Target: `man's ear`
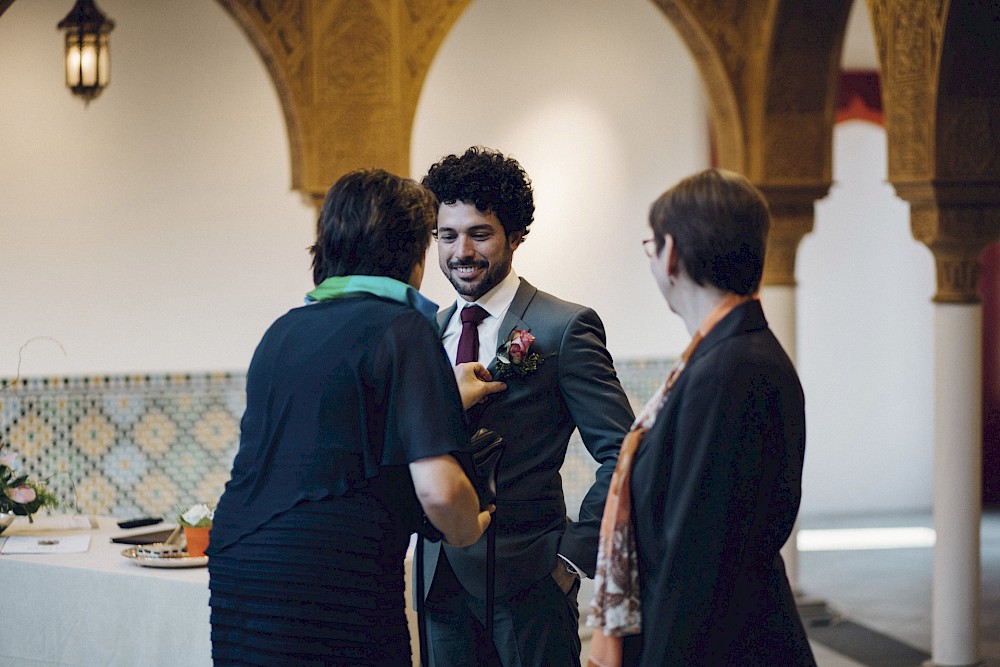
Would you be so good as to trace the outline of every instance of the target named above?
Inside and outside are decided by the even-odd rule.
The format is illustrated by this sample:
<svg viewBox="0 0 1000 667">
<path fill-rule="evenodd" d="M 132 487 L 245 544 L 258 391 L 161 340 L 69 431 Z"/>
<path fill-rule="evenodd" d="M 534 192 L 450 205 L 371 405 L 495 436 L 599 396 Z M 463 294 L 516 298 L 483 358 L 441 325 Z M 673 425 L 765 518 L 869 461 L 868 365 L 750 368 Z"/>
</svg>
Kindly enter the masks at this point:
<svg viewBox="0 0 1000 667">
<path fill-rule="evenodd" d="M 507 234 L 507 238 L 509 247 L 513 250 L 519 246 L 523 239 L 524 235 L 522 230 L 514 231 Z"/>
</svg>

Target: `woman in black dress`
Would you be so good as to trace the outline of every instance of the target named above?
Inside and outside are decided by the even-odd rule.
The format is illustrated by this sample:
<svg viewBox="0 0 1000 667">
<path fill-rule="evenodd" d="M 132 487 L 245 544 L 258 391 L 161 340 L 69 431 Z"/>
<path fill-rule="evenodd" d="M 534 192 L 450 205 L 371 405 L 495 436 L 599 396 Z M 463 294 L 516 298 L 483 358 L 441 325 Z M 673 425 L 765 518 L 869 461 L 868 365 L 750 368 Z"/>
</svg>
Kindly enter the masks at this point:
<svg viewBox="0 0 1000 667">
<path fill-rule="evenodd" d="M 598 628 L 591 646 L 591 662 L 602 667 L 617 664 L 649 666 L 815 666 L 779 551 L 791 532 L 799 508 L 805 437 L 804 397 L 794 366 L 767 325 L 758 296 L 770 217 L 764 197 L 743 176 L 711 169 L 681 181 L 654 202 L 650 215 L 653 238 L 644 242 L 655 279 L 670 309 L 681 317 L 693 339 L 665 383 L 640 414 L 633 429 L 649 429 L 637 447 L 632 433 L 623 444 L 604 514 L 592 621 Z"/>
<path fill-rule="evenodd" d="M 490 522 L 489 512 L 480 512 L 474 489 L 451 452 L 469 448 L 457 378 L 440 344 L 434 319 L 437 308 L 417 292 L 438 206 L 433 195 L 413 181 L 377 170 L 354 172 L 341 178 L 329 191 L 319 221 L 317 243 L 312 247 L 315 288 L 307 297 L 307 305 L 289 311 L 268 329 L 256 350 L 247 375 L 247 407 L 241 423 L 241 441 L 230 479 L 216 509 L 209 552 L 213 657 L 216 664 L 363 665 L 410 664 L 410 646 L 404 610 L 404 558 L 411 534 L 419 528 L 423 512 L 452 545 L 474 544 Z M 465 368 L 463 394 L 467 405 L 504 386 L 480 382 Z"/>
</svg>

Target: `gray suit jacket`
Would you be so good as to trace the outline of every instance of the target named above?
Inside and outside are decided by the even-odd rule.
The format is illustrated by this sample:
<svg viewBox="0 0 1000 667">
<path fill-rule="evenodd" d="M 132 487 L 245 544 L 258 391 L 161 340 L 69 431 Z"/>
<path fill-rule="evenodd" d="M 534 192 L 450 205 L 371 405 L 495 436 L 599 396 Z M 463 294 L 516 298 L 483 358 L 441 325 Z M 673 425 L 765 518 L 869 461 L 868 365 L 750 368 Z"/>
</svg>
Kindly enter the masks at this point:
<svg viewBox="0 0 1000 667">
<path fill-rule="evenodd" d="M 499 465 L 497 510 L 492 518 L 496 528 L 497 559 L 495 592 L 498 599 L 508 597 L 551 573 L 560 553 L 593 577 L 596 562 L 599 528 L 608 487 L 617 459 L 619 446 L 634 416 L 614 369 L 601 320 L 593 310 L 539 291 L 523 279 L 501 326 L 498 338 L 502 343 L 515 328 L 530 331 L 536 338 L 530 350 L 546 357 L 537 370 L 529 376 L 507 379 L 508 390 L 490 396 L 486 403 L 469 410 L 471 433 L 483 426 L 503 435 L 507 446 Z M 578 427 L 585 445 L 599 465 L 595 483 L 584 498 L 577 522 L 568 521 L 559 471 L 565 456 L 570 435 Z M 442 547 L 463 588 L 479 598 L 485 597 L 486 538 L 471 547 L 461 548 L 425 543 L 424 595 L 429 590 Z M 446 323 L 454 313 L 455 305 L 439 314 L 439 321 Z M 496 371 L 495 358 L 488 370 Z"/>
</svg>

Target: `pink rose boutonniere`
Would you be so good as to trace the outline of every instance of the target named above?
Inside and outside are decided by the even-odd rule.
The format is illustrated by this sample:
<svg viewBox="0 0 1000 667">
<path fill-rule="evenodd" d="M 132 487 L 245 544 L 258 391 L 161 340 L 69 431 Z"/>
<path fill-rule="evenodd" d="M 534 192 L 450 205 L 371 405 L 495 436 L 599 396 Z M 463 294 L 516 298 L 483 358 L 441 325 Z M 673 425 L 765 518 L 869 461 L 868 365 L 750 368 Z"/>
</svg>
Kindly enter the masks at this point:
<svg viewBox="0 0 1000 667">
<path fill-rule="evenodd" d="M 526 330 L 514 329 L 507 340 L 498 347 L 497 354 L 497 367 L 493 379 L 502 380 L 513 377 L 524 377 L 536 371 L 545 357 L 535 352 L 529 352 L 529 348 L 535 340 L 534 336 Z"/>
</svg>

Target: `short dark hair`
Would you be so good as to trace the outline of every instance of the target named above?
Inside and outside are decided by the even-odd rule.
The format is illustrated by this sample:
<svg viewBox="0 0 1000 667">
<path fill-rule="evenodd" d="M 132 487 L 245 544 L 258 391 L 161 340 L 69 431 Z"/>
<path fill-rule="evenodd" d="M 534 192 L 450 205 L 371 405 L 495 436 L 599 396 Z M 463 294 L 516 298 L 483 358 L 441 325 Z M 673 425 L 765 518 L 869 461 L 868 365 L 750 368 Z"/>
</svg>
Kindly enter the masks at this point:
<svg viewBox="0 0 1000 667">
<path fill-rule="evenodd" d="M 519 163 L 496 150 L 479 146 L 472 146 L 460 157 L 454 154 L 448 155 L 432 166 L 422 181 L 423 185 L 432 190 L 441 202 L 447 204 L 462 202 L 474 205 L 481 213 L 494 213 L 507 234 L 520 231 L 524 237 L 529 233 L 528 227 L 533 221 L 534 207 L 531 181 Z"/>
<path fill-rule="evenodd" d="M 753 295 L 759 290 L 765 258 L 767 236 L 770 224 L 770 214 L 764 195 L 744 177 L 736 173 L 710 168 L 686 178 L 662 194 L 652 205 L 649 219 L 658 251 L 663 248 L 665 236 L 670 234 L 686 272 L 699 285 L 704 285 L 706 281 L 723 290 L 742 295 Z"/>
<path fill-rule="evenodd" d="M 437 200 L 433 193 L 412 179 L 403 178 L 379 169 L 353 171 L 341 177 L 328 191 L 318 221 L 316 243 L 311 247 L 313 279 L 317 285 L 330 276 L 361 275 L 385 276 L 406 282 L 414 269 L 425 256 L 436 220 Z"/>
</svg>

